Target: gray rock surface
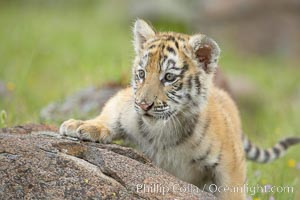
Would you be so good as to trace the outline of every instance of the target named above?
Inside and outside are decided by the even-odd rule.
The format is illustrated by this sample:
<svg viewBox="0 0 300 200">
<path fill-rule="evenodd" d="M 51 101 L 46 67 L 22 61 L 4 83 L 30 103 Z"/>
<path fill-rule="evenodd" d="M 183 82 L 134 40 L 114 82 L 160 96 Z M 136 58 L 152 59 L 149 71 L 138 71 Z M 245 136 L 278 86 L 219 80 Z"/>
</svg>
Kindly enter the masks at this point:
<svg viewBox="0 0 300 200">
<path fill-rule="evenodd" d="M 51 126 L 30 124 L 13 128 L 0 129 L 0 199 L 215 199 L 212 195 L 202 191 L 194 186 L 177 179 L 171 175 L 155 166 L 146 157 L 132 149 L 112 144 L 105 145 L 96 143 L 84 142 L 80 142 L 73 138 L 63 137 L 56 133 L 57 128 Z"/>
<path fill-rule="evenodd" d="M 92 86 L 84 88 L 77 92 L 68 96 L 62 101 L 53 102 L 48 105 L 42 109 L 40 115 L 42 120 L 49 121 L 56 121 L 60 122 L 68 118 L 74 118 L 75 116 L 78 118 L 88 118 L 95 115 L 99 114 L 102 108 L 109 98 L 111 97 L 125 86 L 115 83 L 111 83 L 113 84 L 108 84 L 101 87 Z"/>
</svg>

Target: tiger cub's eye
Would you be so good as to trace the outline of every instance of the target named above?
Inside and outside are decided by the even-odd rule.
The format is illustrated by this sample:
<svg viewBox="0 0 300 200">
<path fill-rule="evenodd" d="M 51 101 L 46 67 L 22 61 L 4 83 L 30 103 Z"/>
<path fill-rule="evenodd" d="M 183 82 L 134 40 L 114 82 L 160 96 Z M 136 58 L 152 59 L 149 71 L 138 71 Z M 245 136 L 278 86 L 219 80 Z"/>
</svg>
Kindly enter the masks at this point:
<svg viewBox="0 0 300 200">
<path fill-rule="evenodd" d="M 165 80 L 170 82 L 175 80 L 176 79 L 176 75 L 171 73 L 167 73 L 165 76 Z"/>
<path fill-rule="evenodd" d="M 145 76 L 145 71 L 143 70 L 138 70 L 138 74 L 139 78 L 143 79 Z"/>
</svg>

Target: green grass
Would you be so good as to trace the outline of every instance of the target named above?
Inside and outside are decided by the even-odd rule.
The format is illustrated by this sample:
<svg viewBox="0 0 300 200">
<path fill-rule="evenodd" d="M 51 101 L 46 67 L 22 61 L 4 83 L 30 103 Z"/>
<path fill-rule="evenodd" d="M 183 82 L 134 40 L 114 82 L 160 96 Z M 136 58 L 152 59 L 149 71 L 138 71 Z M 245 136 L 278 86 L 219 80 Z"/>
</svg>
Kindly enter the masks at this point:
<svg viewBox="0 0 300 200">
<path fill-rule="evenodd" d="M 84 86 L 94 84 L 99 84 L 112 79 L 116 80 L 120 79 L 122 73 L 127 72 L 130 68 L 132 54 L 130 28 L 132 22 L 125 22 L 119 18 L 111 18 L 109 14 L 113 9 L 108 6 L 104 7 L 100 6 L 81 8 L 74 7 L 68 8 L 36 6 L 38 7 L 18 6 L 13 5 L 11 6 L 1 6 L 1 10 L 0 25 L 1 29 L 0 34 L 1 45 L 0 50 L 0 75 L 1 79 L 15 85 L 14 98 L 6 102 L 1 99 L 1 106 L 7 110 L 8 116 L 8 125 L 37 120 L 40 108 L 50 102 L 73 92 Z"/>
<path fill-rule="evenodd" d="M 41 108 L 51 102 L 60 99 L 73 92 L 88 85 L 99 84 L 112 80 L 120 80 L 124 74 L 130 74 L 133 55 L 131 29 L 132 21 L 126 20 L 124 9 L 120 9 L 122 5 L 116 11 L 113 3 L 104 4 L 101 2 L 84 5 L 72 4 L 72 6 L 63 3 L 56 6 L 52 4 L 32 6 L 25 4 L 19 5 L 15 3 L 7 4 L 0 3 L 0 80 L 6 82 L 12 93 L 11 98 L 0 98 L 0 111 L 5 110 L 8 118 L 0 126 L 9 126 L 31 122 L 39 122 L 39 113 Z M 226 73 L 246 76 L 255 82 L 259 89 L 256 96 L 238 100 L 238 104 L 241 112 L 244 130 L 253 141 L 264 147 L 269 147 L 282 137 L 296 135 L 300 136 L 300 117 L 299 86 L 300 74 L 299 61 L 288 61 L 278 57 L 257 57 L 241 55 L 235 51 L 224 46 L 221 61 L 221 66 Z M 278 193 L 274 194 L 275 199 L 300 199 L 300 169 L 287 166 L 290 159 L 300 162 L 299 146 L 290 150 L 285 157 L 271 164 L 261 165 L 249 162 L 248 169 L 249 185 L 264 184 L 268 183 L 277 186 L 294 186 L 294 194 Z M 175 23 L 169 24 L 167 19 L 153 24 L 165 30 L 183 31 L 187 29 L 184 25 Z M 259 194 L 252 196 L 262 199 L 269 199 L 270 194 Z M 298 103 L 296 96 L 298 91 Z M 259 170 L 261 175 L 257 176 Z"/>
</svg>

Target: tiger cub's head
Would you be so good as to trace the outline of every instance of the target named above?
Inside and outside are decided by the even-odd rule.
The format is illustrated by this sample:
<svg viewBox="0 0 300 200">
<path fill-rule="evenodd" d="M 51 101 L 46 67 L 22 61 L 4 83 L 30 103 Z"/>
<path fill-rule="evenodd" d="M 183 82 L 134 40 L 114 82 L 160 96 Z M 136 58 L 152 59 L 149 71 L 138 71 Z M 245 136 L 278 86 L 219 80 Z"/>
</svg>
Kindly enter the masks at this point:
<svg viewBox="0 0 300 200">
<path fill-rule="evenodd" d="M 217 43 L 207 36 L 200 34 L 190 36 L 184 34 L 169 32 L 157 32 L 143 20 L 136 20 L 134 27 L 134 45 L 136 56 L 134 63 L 132 85 L 134 90 L 135 104 L 135 108 L 138 113 L 146 117 L 159 120 L 168 120 L 171 116 L 179 114 L 187 114 L 195 111 L 197 112 L 206 104 L 214 73 L 216 70 L 220 53 L 220 49 Z"/>
</svg>

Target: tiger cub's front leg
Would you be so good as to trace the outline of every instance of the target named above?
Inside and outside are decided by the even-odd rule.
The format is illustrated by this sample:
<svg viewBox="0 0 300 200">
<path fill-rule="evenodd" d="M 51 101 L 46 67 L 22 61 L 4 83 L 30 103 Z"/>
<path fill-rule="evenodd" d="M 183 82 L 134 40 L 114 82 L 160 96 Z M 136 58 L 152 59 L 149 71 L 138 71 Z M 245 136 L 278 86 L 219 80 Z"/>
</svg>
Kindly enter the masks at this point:
<svg viewBox="0 0 300 200">
<path fill-rule="evenodd" d="M 99 142 L 106 143 L 111 141 L 111 134 L 109 129 L 105 123 L 100 120 L 95 119 L 93 120 L 82 121 L 82 120 L 69 119 L 62 124 L 60 128 L 60 132 L 61 134 L 69 136 L 78 138 L 82 140 L 86 140 L 95 142 Z"/>
<path fill-rule="evenodd" d="M 123 90 L 122 90 L 108 101 L 100 115 L 94 119 L 84 121 L 80 120 L 70 119 L 62 123 L 60 127 L 60 134 L 81 139 L 82 140 L 86 140 L 95 142 L 108 143 L 115 138 L 120 136 L 120 134 L 125 134 L 114 131 L 114 127 L 120 122 L 117 121 L 121 118 L 119 116 L 128 109 L 132 95 L 132 88 L 128 88 Z"/>
</svg>

